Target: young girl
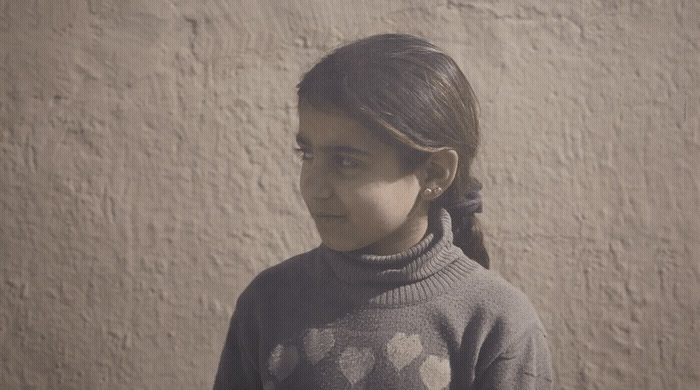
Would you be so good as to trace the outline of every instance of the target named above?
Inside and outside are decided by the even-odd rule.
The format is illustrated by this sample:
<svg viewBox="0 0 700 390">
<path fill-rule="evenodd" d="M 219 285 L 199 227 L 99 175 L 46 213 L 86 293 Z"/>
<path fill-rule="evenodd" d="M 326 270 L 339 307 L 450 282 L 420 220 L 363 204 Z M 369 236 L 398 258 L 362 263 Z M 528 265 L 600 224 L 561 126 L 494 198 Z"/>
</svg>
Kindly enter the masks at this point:
<svg viewBox="0 0 700 390">
<path fill-rule="evenodd" d="M 479 140 L 476 99 L 469 83 L 454 61 L 432 44 L 415 36 L 390 34 L 368 37 L 334 50 L 311 69 L 298 85 L 299 113 L 298 145 L 301 162 L 300 191 L 322 240 L 321 246 L 270 268 L 258 275 L 239 297 L 228 332 L 213 389 L 551 389 L 552 383 L 551 363 L 544 329 L 530 301 L 518 290 L 488 269 L 489 260 L 474 213 L 481 212 L 480 183 L 469 174 Z"/>
</svg>

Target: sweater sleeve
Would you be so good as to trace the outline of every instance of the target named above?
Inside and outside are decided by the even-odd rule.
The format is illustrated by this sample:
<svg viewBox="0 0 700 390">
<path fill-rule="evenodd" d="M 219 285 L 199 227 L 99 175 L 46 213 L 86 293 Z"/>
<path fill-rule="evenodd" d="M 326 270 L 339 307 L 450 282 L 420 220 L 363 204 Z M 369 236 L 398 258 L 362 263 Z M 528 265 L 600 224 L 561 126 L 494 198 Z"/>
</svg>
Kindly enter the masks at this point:
<svg viewBox="0 0 700 390">
<path fill-rule="evenodd" d="M 553 385 L 551 359 L 546 339 L 546 334 L 539 324 L 532 327 L 500 354 L 476 380 L 475 389 L 487 390 L 551 390 Z"/>
<path fill-rule="evenodd" d="M 213 390 L 255 390 L 263 388 L 260 382 L 260 377 L 252 362 L 243 355 L 241 344 L 242 340 L 240 339 L 241 333 L 235 312 L 232 317 L 220 360 L 213 387 Z"/>
</svg>

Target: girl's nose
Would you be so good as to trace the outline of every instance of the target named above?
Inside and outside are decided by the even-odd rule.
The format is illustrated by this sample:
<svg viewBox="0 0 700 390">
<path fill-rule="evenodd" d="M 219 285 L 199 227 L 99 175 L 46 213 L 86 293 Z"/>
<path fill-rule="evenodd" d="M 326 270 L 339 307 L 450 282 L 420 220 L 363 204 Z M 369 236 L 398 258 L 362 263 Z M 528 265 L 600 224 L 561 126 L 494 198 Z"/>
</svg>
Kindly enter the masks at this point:
<svg viewBox="0 0 700 390">
<path fill-rule="evenodd" d="M 332 187 L 326 170 L 321 167 L 310 167 L 302 170 L 301 181 L 302 192 L 313 198 L 322 199 L 326 199 L 331 197 L 333 193 Z"/>
</svg>

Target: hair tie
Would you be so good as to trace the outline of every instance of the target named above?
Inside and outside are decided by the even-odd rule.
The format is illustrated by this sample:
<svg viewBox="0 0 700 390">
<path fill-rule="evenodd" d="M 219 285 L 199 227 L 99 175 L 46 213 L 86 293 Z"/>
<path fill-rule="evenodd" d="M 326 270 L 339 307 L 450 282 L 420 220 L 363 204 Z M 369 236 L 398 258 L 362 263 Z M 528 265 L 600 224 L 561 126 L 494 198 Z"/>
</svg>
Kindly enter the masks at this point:
<svg viewBox="0 0 700 390">
<path fill-rule="evenodd" d="M 462 209 L 465 214 L 469 215 L 482 212 L 482 200 L 480 192 L 482 185 L 477 179 L 473 179 L 474 183 L 468 192 L 464 195 L 459 197 L 459 200 L 455 203 L 445 206 L 446 209 Z"/>
</svg>

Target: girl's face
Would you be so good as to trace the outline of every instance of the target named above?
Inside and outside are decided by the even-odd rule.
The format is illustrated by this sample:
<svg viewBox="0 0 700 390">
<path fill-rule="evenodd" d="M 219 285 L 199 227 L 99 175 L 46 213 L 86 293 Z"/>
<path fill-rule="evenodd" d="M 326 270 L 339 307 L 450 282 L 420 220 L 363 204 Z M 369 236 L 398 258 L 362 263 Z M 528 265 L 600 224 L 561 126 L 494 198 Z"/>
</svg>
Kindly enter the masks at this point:
<svg viewBox="0 0 700 390">
<path fill-rule="evenodd" d="M 324 245 L 338 251 L 348 251 L 362 249 L 368 253 L 379 254 L 392 254 L 406 250 L 421 240 L 427 229 L 427 203 L 419 197 L 421 189 L 419 171 L 407 173 L 402 170 L 395 150 L 381 141 L 368 130 L 355 121 L 338 113 L 327 113 L 301 103 L 299 110 L 299 130 L 297 141 L 302 162 L 300 185 L 301 194 L 314 221 Z"/>
</svg>

